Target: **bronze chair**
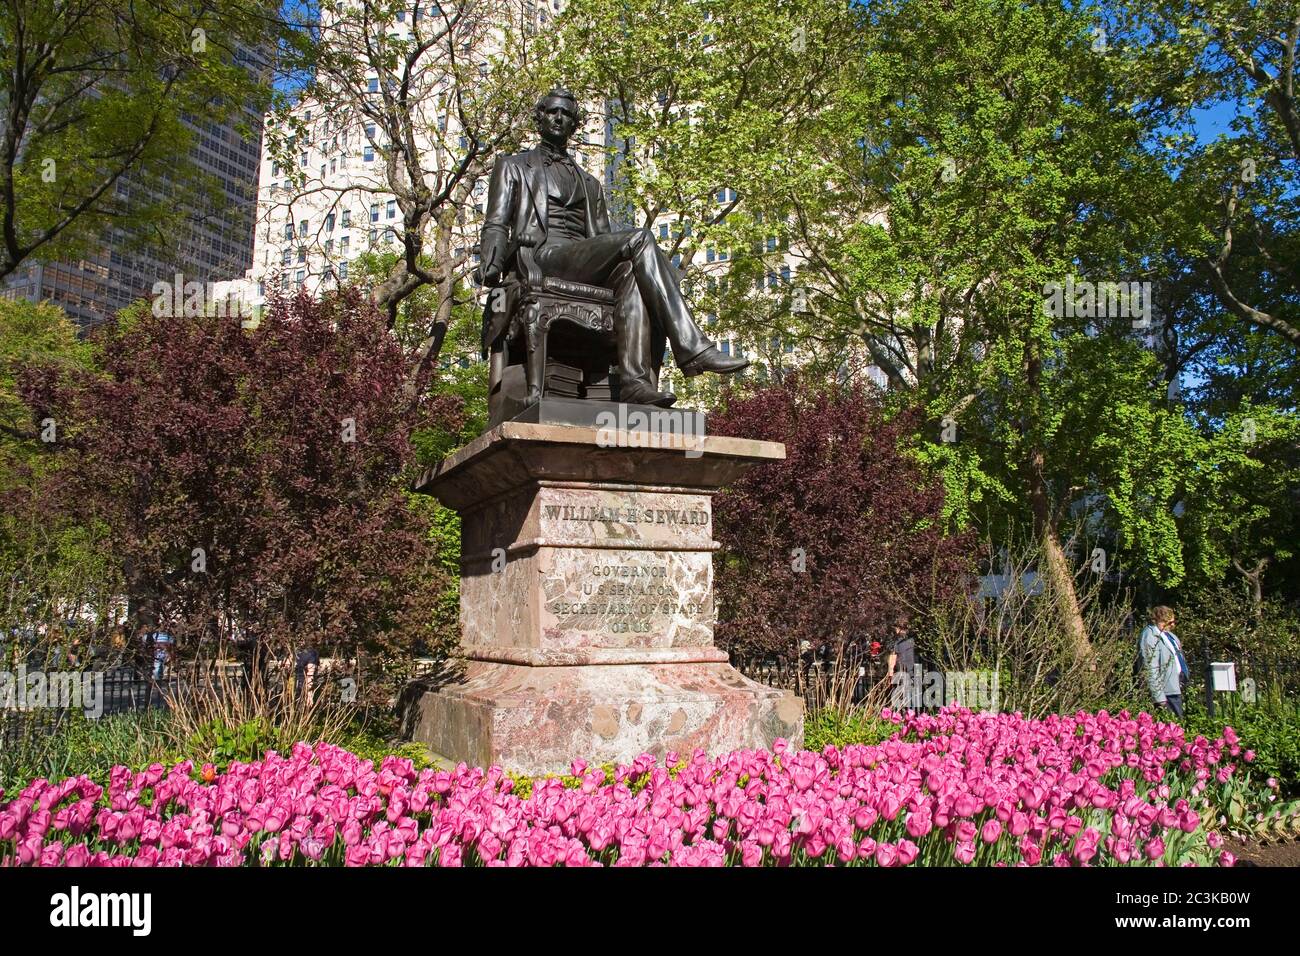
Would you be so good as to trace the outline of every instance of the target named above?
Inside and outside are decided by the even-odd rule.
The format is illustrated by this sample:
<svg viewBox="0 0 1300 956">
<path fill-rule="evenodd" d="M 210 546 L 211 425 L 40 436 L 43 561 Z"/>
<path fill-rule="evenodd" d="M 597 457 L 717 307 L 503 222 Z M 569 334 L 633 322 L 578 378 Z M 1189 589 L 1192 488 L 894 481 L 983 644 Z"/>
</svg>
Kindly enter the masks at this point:
<svg viewBox="0 0 1300 956">
<path fill-rule="evenodd" d="M 615 326 L 615 292 L 611 289 L 542 275 L 529 247 L 521 247 L 515 257 L 515 268 L 504 274 L 502 284 L 489 294 L 487 308 L 507 310 L 509 317 L 504 334 L 489 345 L 489 411 L 492 426 L 514 417 L 544 396 L 600 400 L 618 400 L 617 353 Z"/>
</svg>

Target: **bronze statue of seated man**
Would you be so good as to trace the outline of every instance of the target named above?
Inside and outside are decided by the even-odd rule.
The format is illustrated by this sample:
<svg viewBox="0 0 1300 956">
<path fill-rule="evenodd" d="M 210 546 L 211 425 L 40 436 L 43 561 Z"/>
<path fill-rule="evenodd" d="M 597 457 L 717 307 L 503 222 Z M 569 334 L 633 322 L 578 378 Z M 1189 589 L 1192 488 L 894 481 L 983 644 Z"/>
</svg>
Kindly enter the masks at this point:
<svg viewBox="0 0 1300 956">
<path fill-rule="evenodd" d="M 647 228 L 611 231 L 603 186 L 575 162 L 565 147 L 581 120 L 574 95 L 557 88 L 538 101 L 534 114 L 541 141 L 536 148 L 498 158 L 491 180 L 480 243 L 479 279 L 486 285 L 496 285 L 524 247 L 543 276 L 612 288 L 616 297 L 615 326 L 622 401 L 667 406 L 676 400 L 672 393 L 658 391 L 658 360 L 653 344 L 667 341 L 683 374 L 689 377 L 705 372 L 732 373 L 747 367 L 748 361 L 722 354 L 699 328 L 682 294 L 675 270 Z M 503 310 L 489 310 L 485 318 L 484 351 L 508 331 L 509 315 Z M 530 402 L 540 397 L 540 383 L 531 383 Z"/>
</svg>

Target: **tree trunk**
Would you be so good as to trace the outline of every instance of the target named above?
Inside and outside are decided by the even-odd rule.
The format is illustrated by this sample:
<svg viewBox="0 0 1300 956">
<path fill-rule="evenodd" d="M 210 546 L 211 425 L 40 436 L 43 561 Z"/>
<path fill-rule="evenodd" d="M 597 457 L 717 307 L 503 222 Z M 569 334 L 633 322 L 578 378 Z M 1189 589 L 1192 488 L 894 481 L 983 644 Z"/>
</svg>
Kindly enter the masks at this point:
<svg viewBox="0 0 1300 956">
<path fill-rule="evenodd" d="M 1069 560 L 1061 544 L 1058 531 L 1053 521 L 1042 472 L 1043 452 L 1040 447 L 1031 450 L 1030 467 L 1030 499 L 1035 535 L 1041 549 L 1042 573 L 1045 577 L 1048 590 L 1060 614 L 1062 622 L 1079 656 L 1089 656 L 1092 649 L 1077 593 Z"/>
<path fill-rule="evenodd" d="M 1247 570 L 1236 558 L 1232 559 L 1235 567 L 1245 579 L 1250 590 L 1253 616 L 1258 620 L 1262 615 L 1262 583 L 1264 573 L 1269 563 L 1268 557 L 1258 559 L 1253 569 Z"/>
<path fill-rule="evenodd" d="M 1048 494 L 1045 466 L 1046 452 L 1034 436 L 1028 443 L 1027 469 L 1029 500 L 1035 537 L 1041 549 L 1041 574 L 1078 657 L 1091 657 L 1092 649 L 1068 558 L 1061 544 L 1053 507 Z M 1026 364 L 1030 407 L 1036 413 L 1042 367 L 1035 343 L 1030 343 L 1027 349 Z M 1025 432 L 1031 429 L 1021 426 Z"/>
</svg>

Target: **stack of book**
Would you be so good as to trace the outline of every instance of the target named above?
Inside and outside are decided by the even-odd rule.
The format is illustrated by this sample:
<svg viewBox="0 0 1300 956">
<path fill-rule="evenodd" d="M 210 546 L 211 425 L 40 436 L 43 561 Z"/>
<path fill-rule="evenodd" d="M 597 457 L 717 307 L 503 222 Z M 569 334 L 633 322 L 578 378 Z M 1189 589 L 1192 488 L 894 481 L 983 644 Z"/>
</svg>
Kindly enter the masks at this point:
<svg viewBox="0 0 1300 956">
<path fill-rule="evenodd" d="M 612 401 L 617 387 L 617 373 L 612 371 L 588 381 L 585 387 L 585 397 L 592 400 L 603 401 Z"/>
<path fill-rule="evenodd" d="M 572 398 L 583 398 L 583 383 L 584 377 L 582 369 L 548 359 L 546 369 L 546 393 L 555 397 Z"/>
</svg>

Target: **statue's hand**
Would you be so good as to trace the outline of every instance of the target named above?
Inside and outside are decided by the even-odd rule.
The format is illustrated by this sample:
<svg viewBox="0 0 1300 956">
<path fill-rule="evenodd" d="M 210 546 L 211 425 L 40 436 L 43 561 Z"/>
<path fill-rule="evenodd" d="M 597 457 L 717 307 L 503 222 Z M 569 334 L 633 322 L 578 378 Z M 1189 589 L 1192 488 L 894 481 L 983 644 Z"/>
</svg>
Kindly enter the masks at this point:
<svg viewBox="0 0 1300 956">
<path fill-rule="evenodd" d="M 501 271 L 500 267 L 494 264 L 480 265 L 475 271 L 475 277 L 477 282 L 482 285 L 489 286 L 494 286 L 498 284 L 501 276 Z"/>
</svg>

